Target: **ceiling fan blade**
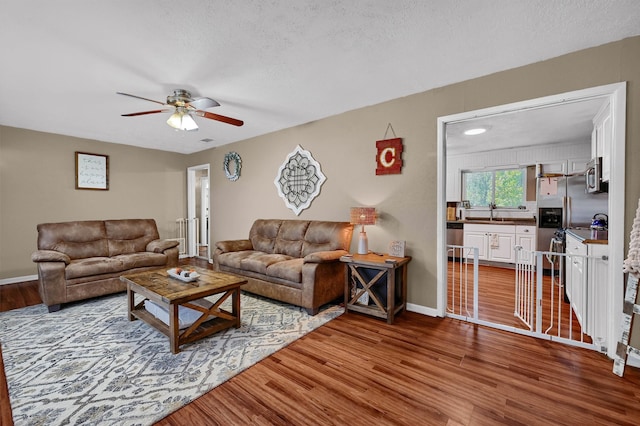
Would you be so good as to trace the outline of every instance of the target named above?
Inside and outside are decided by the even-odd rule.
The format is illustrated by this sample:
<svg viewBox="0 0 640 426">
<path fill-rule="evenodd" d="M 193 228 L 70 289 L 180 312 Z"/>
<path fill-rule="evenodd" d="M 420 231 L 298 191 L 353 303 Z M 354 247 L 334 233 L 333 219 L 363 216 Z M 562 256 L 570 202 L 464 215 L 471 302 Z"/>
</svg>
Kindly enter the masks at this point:
<svg viewBox="0 0 640 426">
<path fill-rule="evenodd" d="M 140 112 L 125 114 L 121 114 L 121 116 L 127 117 L 144 115 L 151 114 L 167 112 L 168 112 L 172 111 L 168 109 L 164 109 L 162 110 L 155 110 Z"/>
<path fill-rule="evenodd" d="M 220 104 L 216 101 L 210 98 L 204 97 L 200 97 L 192 100 L 193 101 L 188 102 L 188 105 L 196 109 L 201 110 L 209 108 L 214 107 L 220 106 Z"/>
<path fill-rule="evenodd" d="M 118 94 L 131 97 L 148 101 L 156 103 L 163 105 L 167 105 L 163 102 L 161 102 L 159 101 L 146 98 L 135 95 L 130 94 L 121 92 L 115 92 Z"/>
<path fill-rule="evenodd" d="M 196 115 L 210 119 L 222 122 L 236 126 L 241 126 L 245 123 L 240 120 L 204 111 L 198 110 L 194 112 Z"/>
</svg>

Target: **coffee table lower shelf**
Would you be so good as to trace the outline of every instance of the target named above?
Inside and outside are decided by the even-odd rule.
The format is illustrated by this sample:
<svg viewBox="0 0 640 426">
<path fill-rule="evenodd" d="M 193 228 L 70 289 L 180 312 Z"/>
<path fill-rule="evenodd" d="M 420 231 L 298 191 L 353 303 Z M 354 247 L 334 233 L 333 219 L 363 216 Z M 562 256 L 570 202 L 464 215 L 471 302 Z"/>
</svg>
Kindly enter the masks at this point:
<svg viewBox="0 0 640 426">
<path fill-rule="evenodd" d="M 199 325 L 195 330 L 187 335 L 185 330 L 189 330 L 189 328 L 178 331 L 177 339 L 177 348 L 185 344 L 193 342 L 216 333 L 223 330 L 237 326 L 237 321 L 216 317 L 208 320 Z M 171 340 L 171 330 L 169 326 L 149 312 L 144 307 L 144 300 L 131 311 L 132 316 L 150 325 L 165 335 Z M 232 315 L 230 312 L 222 311 L 228 314 Z M 172 352 L 177 353 L 173 349 L 172 344 Z"/>
</svg>

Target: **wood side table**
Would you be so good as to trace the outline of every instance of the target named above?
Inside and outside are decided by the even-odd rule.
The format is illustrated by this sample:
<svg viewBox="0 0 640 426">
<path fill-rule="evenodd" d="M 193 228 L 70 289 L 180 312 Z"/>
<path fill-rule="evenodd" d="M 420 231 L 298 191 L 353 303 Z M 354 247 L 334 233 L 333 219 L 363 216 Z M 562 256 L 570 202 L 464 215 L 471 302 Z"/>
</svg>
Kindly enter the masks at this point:
<svg viewBox="0 0 640 426">
<path fill-rule="evenodd" d="M 346 264 L 345 283 L 345 312 L 352 311 L 363 313 L 387 320 L 387 324 L 393 324 L 396 315 L 400 313 L 406 309 L 407 290 L 407 266 L 412 257 L 395 257 L 387 255 L 370 254 L 364 255 L 355 254 L 343 256 L 339 259 Z"/>
</svg>

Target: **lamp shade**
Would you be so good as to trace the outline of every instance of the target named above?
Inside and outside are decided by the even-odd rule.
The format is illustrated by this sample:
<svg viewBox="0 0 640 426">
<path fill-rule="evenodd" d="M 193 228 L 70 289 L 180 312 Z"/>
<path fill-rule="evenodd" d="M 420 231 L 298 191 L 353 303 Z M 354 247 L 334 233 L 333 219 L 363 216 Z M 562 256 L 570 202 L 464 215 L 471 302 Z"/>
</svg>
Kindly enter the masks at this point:
<svg viewBox="0 0 640 426">
<path fill-rule="evenodd" d="M 350 224 L 369 225 L 374 225 L 376 220 L 376 215 L 375 208 L 371 207 L 352 207 L 350 210 Z"/>
</svg>

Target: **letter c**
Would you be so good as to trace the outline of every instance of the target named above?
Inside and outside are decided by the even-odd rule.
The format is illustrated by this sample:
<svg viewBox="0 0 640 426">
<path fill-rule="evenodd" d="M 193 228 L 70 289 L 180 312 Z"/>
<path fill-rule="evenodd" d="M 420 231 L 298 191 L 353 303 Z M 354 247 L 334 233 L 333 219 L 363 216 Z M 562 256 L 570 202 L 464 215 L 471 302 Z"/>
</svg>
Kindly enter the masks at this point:
<svg viewBox="0 0 640 426">
<path fill-rule="evenodd" d="M 387 168 L 392 166 L 394 164 L 396 157 L 396 151 L 394 147 L 387 147 L 380 152 L 379 158 L 381 165 Z M 386 160 L 388 156 L 390 156 L 390 160 Z"/>
</svg>

